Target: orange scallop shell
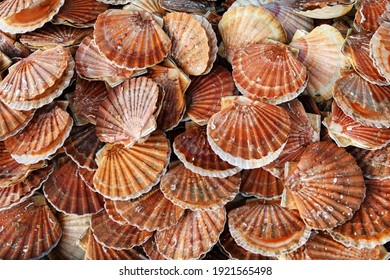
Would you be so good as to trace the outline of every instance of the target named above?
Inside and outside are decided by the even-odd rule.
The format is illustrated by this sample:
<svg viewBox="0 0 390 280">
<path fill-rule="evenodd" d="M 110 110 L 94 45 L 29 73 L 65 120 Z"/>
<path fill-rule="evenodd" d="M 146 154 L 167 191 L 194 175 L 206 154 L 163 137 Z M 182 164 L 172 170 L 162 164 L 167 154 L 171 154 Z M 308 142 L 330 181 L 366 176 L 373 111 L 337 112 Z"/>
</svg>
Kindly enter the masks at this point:
<svg viewBox="0 0 390 280">
<path fill-rule="evenodd" d="M 36 0 L 9 0 L 7 1 L 2 1 L 2 3 L 0 3 L 0 16 L 3 17 L 8 17 L 21 11 L 24 9 L 25 9 L 32 5 L 35 1 Z"/>
<path fill-rule="evenodd" d="M 34 114 L 35 110 L 21 111 L 13 109 L 9 107 L 0 101 L 0 142 L 14 135 L 24 128 L 29 122 L 32 118 Z"/>
<path fill-rule="evenodd" d="M 390 179 L 390 147 L 389 145 L 385 147 L 377 150 L 365 150 L 356 148 L 349 152 L 353 155 L 356 160 L 358 165 L 362 169 L 364 177 L 371 179 L 385 180 Z"/>
<path fill-rule="evenodd" d="M 375 65 L 379 71 L 382 76 L 386 77 L 387 80 L 390 80 L 390 65 L 389 61 L 390 57 L 390 52 L 389 48 L 390 40 L 390 22 L 384 22 L 376 31 L 372 37 L 370 43 L 370 55 L 373 60 Z"/>
<path fill-rule="evenodd" d="M 356 6 L 356 12 L 354 22 L 354 26 L 358 31 L 364 30 L 374 32 L 378 29 L 379 25 L 378 20 L 382 14 L 386 11 L 386 4 L 390 2 L 387 0 L 359 0 Z"/>
<path fill-rule="evenodd" d="M 119 224 L 123 225 L 127 225 L 131 224 L 127 222 L 121 215 L 117 210 L 115 205 L 115 201 L 107 198 L 105 198 L 104 201 L 105 201 L 104 206 L 105 210 L 107 213 L 110 219 Z"/>
<path fill-rule="evenodd" d="M 297 1 L 290 1 L 292 6 L 296 12 L 307 17 L 318 19 L 328 19 L 337 18 L 342 16 L 348 13 L 354 6 L 357 0 L 340 0 L 336 1 L 322 0 L 299 0 Z"/>
</svg>

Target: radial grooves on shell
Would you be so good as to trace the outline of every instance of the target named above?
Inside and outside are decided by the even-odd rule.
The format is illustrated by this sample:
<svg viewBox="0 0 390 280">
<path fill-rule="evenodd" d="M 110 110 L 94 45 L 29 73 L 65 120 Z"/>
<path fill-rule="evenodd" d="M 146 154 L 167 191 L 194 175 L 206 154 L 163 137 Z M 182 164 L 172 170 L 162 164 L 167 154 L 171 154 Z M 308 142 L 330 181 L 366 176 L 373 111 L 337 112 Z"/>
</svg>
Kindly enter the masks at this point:
<svg viewBox="0 0 390 280">
<path fill-rule="evenodd" d="M 115 205 L 115 201 L 107 198 L 105 198 L 104 201 L 104 208 L 108 215 L 110 219 L 117 223 L 122 225 L 129 224 L 121 215 L 117 210 Z"/>
<path fill-rule="evenodd" d="M 390 80 L 390 64 L 389 66 L 390 51 L 388 47 L 390 43 L 390 35 L 389 37 L 390 29 L 390 22 L 384 22 L 376 31 L 372 37 L 370 43 L 370 55 L 373 60 L 375 65 L 381 74 L 389 80 Z"/>
<path fill-rule="evenodd" d="M 0 2 L 0 17 L 5 18 L 13 15 L 27 8 L 35 2 L 37 2 L 33 0 L 11 0 L 7 1 L 3 1 L 1 4 Z"/>
<path fill-rule="evenodd" d="M 356 13 L 354 23 L 354 27 L 358 30 L 365 30 L 369 31 L 374 32 L 378 29 L 379 25 L 378 21 L 381 15 L 385 12 L 386 8 L 387 0 L 367 0 L 363 1 L 359 1 L 359 2 L 356 8 Z"/>
<path fill-rule="evenodd" d="M 370 179 L 374 179 L 383 180 L 390 179 L 390 147 L 389 146 L 376 150 L 365 150 L 356 148 L 350 152 L 356 160 L 358 165 L 362 169 L 364 177 Z"/>
<path fill-rule="evenodd" d="M 0 142 L 14 135 L 19 131 L 23 129 L 33 117 L 35 110 L 23 111 L 16 110 L 10 108 L 2 102 L 0 100 Z"/>
<path fill-rule="evenodd" d="M 247 194 L 256 196 L 256 197 L 264 199 L 273 199 L 281 196 L 283 191 L 284 187 L 283 181 L 277 178 L 267 171 L 262 168 L 258 168 L 254 169 L 243 170 L 241 173 L 241 182 L 240 191 Z"/>
</svg>

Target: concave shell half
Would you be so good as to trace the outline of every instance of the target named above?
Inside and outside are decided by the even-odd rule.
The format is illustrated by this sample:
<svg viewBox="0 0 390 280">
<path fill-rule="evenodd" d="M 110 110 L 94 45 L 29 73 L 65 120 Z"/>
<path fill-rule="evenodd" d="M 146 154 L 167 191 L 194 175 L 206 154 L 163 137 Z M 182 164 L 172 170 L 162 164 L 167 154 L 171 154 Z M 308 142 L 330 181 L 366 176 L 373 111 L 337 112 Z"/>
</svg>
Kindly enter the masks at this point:
<svg viewBox="0 0 390 280">
<path fill-rule="evenodd" d="M 156 105 L 159 93 L 159 88 L 157 83 L 150 79 L 145 77 L 133 78 L 135 79 L 126 80 L 121 84 L 110 90 L 107 97 L 100 104 L 96 120 L 96 134 L 102 142 L 120 144 L 130 147 L 142 138 L 148 135 L 156 129 L 156 122 L 153 114 L 156 109 Z"/>
<path fill-rule="evenodd" d="M 221 178 L 202 176 L 185 168 L 185 166 L 181 163 L 171 168 L 161 179 L 160 188 L 166 197 L 175 204 L 183 208 L 194 210 L 216 209 L 222 207 L 230 201 L 232 201 L 239 191 L 240 182 L 240 178 L 239 174 L 225 178 Z"/>
<path fill-rule="evenodd" d="M 340 70 L 349 67 L 348 62 L 341 51 L 344 39 L 340 32 L 335 28 L 326 24 L 324 24 L 315 28 L 309 33 L 298 30 L 291 41 L 290 46 L 299 50 L 298 54 L 298 58 L 306 67 L 309 74 L 308 83 L 306 88 L 307 94 L 309 94 L 316 99 L 316 101 L 328 100 L 332 97 L 333 89 L 335 82 L 341 77 Z"/>
<path fill-rule="evenodd" d="M 159 2 L 161 2 L 158 0 L 132 0 L 128 5 L 124 6 L 123 10 L 124 9 L 131 9 L 136 7 L 140 9 L 141 9 L 161 18 L 161 23 L 162 21 L 162 17 L 166 15 L 166 9 L 162 8 Z"/>
<path fill-rule="evenodd" d="M 356 148 L 349 152 L 354 156 L 355 160 L 356 158 L 357 163 L 363 172 L 363 176 L 367 178 L 372 179 L 385 180 L 390 179 L 390 145 L 385 147 L 377 150 L 367 150 Z"/>
<path fill-rule="evenodd" d="M 353 215 L 352 219 L 332 230 L 330 232 L 333 238 L 347 246 L 353 246 L 357 248 L 374 248 L 375 246 L 384 244 L 390 240 L 390 179 L 384 180 L 366 180 L 366 196 L 359 210 Z"/>
<path fill-rule="evenodd" d="M 22 111 L 13 109 L 7 106 L 7 105 L 0 101 L 0 142 L 14 135 L 24 128 L 32 118 L 34 114 L 35 110 Z"/>
<path fill-rule="evenodd" d="M 386 10 L 386 4 L 390 2 L 387 0 L 359 0 L 356 5 L 356 12 L 354 22 L 354 27 L 359 31 L 365 30 L 367 31 L 374 32 L 378 29 L 379 25 L 380 25 L 378 21 L 380 17 Z"/>
<path fill-rule="evenodd" d="M 260 200 L 256 199 L 247 202 L 244 206 L 231 210 L 228 214 L 228 222 L 230 232 L 238 245 L 251 252 L 261 254 L 265 256 L 274 257 L 279 255 L 288 253 L 297 249 L 306 242 L 310 235 L 310 229 L 304 223 L 297 212 L 280 206 L 280 200 Z"/>
<path fill-rule="evenodd" d="M 98 16 L 95 24 L 94 39 L 100 52 L 112 62 L 119 67 L 131 70 L 136 69 L 141 69 L 152 66 L 160 62 L 167 56 L 171 46 L 171 41 L 167 35 L 148 12 L 119 10 L 110 9 Z"/>
<path fill-rule="evenodd" d="M 365 196 L 366 191 L 362 172 L 356 163 L 356 160 L 344 149 L 331 142 L 316 142 L 308 146 L 296 166 L 291 166 L 285 183 L 285 199 L 282 203 L 289 206 L 292 201 L 304 221 L 310 228 L 323 230 L 333 228 L 344 223 L 352 218 L 353 213 L 359 209 Z"/>
<path fill-rule="evenodd" d="M 115 145 L 107 144 L 97 153 L 96 158 L 98 168 L 94 176 L 94 185 L 98 191 L 105 197 L 115 200 L 125 200 L 135 198 L 150 191 L 152 187 L 158 184 L 162 175 L 166 172 L 167 167 L 171 153 L 168 141 L 162 132 L 158 131 L 151 134 L 145 143 L 137 144 L 130 148 L 126 148 L 121 145 Z"/>
<path fill-rule="evenodd" d="M 0 3 L 0 16 L 3 17 L 8 17 L 21 11 L 24 9 L 25 9 L 32 5 L 37 0 L 5 0 L 7 1 L 2 1 L 2 3 Z"/>
<path fill-rule="evenodd" d="M 337 18 L 347 14 L 353 7 L 357 0 L 340 0 L 336 1 L 324 0 L 293 0 L 288 2 L 298 13 L 304 16 L 317 19 L 328 19 Z"/>
<path fill-rule="evenodd" d="M 122 5 L 127 4 L 133 0 L 97 0 L 95 1 L 101 2 L 112 5 Z"/>
<path fill-rule="evenodd" d="M 389 64 L 390 56 L 390 22 L 384 22 L 376 31 L 372 37 L 370 43 L 370 55 L 373 60 L 375 65 L 379 71 L 382 76 L 386 77 L 387 80 L 390 80 L 390 62 Z"/>
<path fill-rule="evenodd" d="M 0 84 L 0 99 L 9 107 L 19 110 L 28 110 L 41 107 L 51 102 L 56 98 L 61 95 L 63 90 L 69 85 L 74 71 L 74 62 L 70 53 L 60 45 L 54 48 L 42 51 L 39 50 L 18 62 L 9 68 L 9 73 Z"/>
<path fill-rule="evenodd" d="M 204 254 L 211 250 L 218 240 L 220 235 L 223 231 L 226 220 L 226 211 L 224 207 L 215 210 L 195 211 L 187 210 L 183 217 L 179 222 L 179 223 L 164 231 L 156 232 L 154 236 L 158 251 L 167 259 L 182 260 L 199 259 Z"/>
<path fill-rule="evenodd" d="M 273 105 L 251 100 L 245 97 L 239 96 L 236 97 L 224 97 L 226 106 L 222 106 L 222 110 L 212 116 L 209 120 L 207 127 L 207 137 L 210 145 L 214 152 L 224 160 L 231 164 L 245 169 L 258 168 L 270 163 L 280 155 L 287 141 L 290 130 L 290 122 L 288 112 L 284 109 Z"/>
<path fill-rule="evenodd" d="M 5 144 L 11 155 L 17 162 L 25 164 L 33 164 L 45 159 L 54 154 L 63 144 L 70 133 L 73 123 L 71 116 L 66 112 L 67 102 L 63 101 L 56 101 L 37 110 L 33 118 L 26 127 L 15 135 L 5 140 Z"/>
<path fill-rule="evenodd" d="M 116 209 L 119 213 L 129 224 L 133 225 L 142 230 L 146 230 L 151 232 L 156 230 L 159 231 L 164 230 L 178 223 L 184 213 L 184 209 L 174 204 L 166 198 L 158 187 L 143 195 L 136 199 L 128 201 L 115 201 L 114 204 Z"/>
<path fill-rule="evenodd" d="M 38 259 L 47 254 L 55 247 L 60 239 L 62 232 L 61 226 L 56 217 L 51 211 L 43 195 L 36 195 L 21 203 L 7 210 L 1 211 L 0 220 L 0 226 L 1 230 L 0 235 L 0 259 L 17 260 Z"/>
<path fill-rule="evenodd" d="M 233 71 L 232 75 L 236 86 L 244 96 L 256 100 L 260 100 L 272 104 L 278 104 L 289 101 L 297 97 L 305 89 L 308 79 L 308 74 L 306 68 L 296 57 L 288 46 L 278 42 L 269 40 L 264 44 L 257 44 L 244 47 L 236 51 L 232 61 Z"/>
</svg>

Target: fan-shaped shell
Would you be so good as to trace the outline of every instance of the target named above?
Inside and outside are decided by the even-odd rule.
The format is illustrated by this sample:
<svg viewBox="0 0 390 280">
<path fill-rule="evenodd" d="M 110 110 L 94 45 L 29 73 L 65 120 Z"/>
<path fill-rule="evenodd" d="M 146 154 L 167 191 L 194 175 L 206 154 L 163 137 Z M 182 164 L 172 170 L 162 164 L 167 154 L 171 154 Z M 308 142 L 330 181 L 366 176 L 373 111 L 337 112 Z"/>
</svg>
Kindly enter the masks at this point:
<svg viewBox="0 0 390 280">
<path fill-rule="evenodd" d="M 334 228 L 352 218 L 353 213 L 358 210 L 365 196 L 365 187 L 362 172 L 356 163 L 354 158 L 342 148 L 331 142 L 317 142 L 309 145 L 304 152 L 295 169 L 290 170 L 285 184 L 287 199 L 287 205 L 290 194 L 300 215 L 306 224 L 312 228 L 321 230 Z"/>
<path fill-rule="evenodd" d="M 375 65 L 379 71 L 382 76 L 386 77 L 387 80 L 390 80 L 390 65 L 389 61 L 390 57 L 390 47 L 389 49 L 390 41 L 390 22 L 384 22 L 376 31 L 372 37 L 370 43 L 370 55 L 373 60 Z"/>
<path fill-rule="evenodd" d="M 9 107 L 0 101 L 0 142 L 14 135 L 24 128 L 32 118 L 34 114 L 35 110 L 21 111 L 13 109 Z"/>
<path fill-rule="evenodd" d="M 297 1 L 292 1 L 292 6 L 298 13 L 307 17 L 318 19 L 328 19 L 337 18 L 342 16 L 348 13 L 353 7 L 357 0 L 341 0 L 337 1 L 321 0 L 299 0 Z"/>
<path fill-rule="evenodd" d="M 93 183 L 93 179 L 95 172 L 96 171 L 89 171 L 88 169 L 80 168 L 79 169 L 79 175 L 84 182 L 91 190 L 96 192 L 96 188 L 95 188 Z"/>
<path fill-rule="evenodd" d="M 1 73 L 7 69 L 12 63 L 12 60 L 0 50 L 0 73 Z"/>
<path fill-rule="evenodd" d="M 230 104 L 223 107 L 221 111 L 213 115 L 209 120 L 207 127 L 207 136 L 211 147 L 218 156 L 233 165 L 246 169 L 262 167 L 277 158 L 282 151 L 287 141 L 288 135 L 290 131 L 290 121 L 287 111 L 279 107 L 257 101 L 253 101 L 245 97 L 229 97 L 225 97 L 225 101 L 228 98 Z"/>
<path fill-rule="evenodd" d="M 156 232 L 155 235 L 155 240 L 158 250 L 165 258 L 169 259 L 182 260 L 197 259 L 201 257 L 201 255 L 211 250 L 213 246 L 217 243 L 219 236 L 222 232 L 226 221 L 226 211 L 224 207 L 215 210 L 195 211 L 193 212 L 188 210 L 178 224 L 164 231 Z"/>
<path fill-rule="evenodd" d="M 100 103 L 99 110 L 96 120 L 96 134 L 102 142 L 111 143 L 120 143 L 129 147 L 155 130 L 156 126 L 155 118 L 153 114 L 156 108 L 159 90 L 158 85 L 150 79 L 145 77 L 141 77 L 125 81 L 111 90 L 105 100 Z"/>
<path fill-rule="evenodd" d="M 104 199 L 105 203 L 104 206 L 105 210 L 110 218 L 110 219 L 119 224 L 124 225 L 129 224 L 121 215 L 117 210 L 115 205 L 115 201 L 107 198 Z"/>
<path fill-rule="evenodd" d="M 374 32 L 378 29 L 379 25 L 378 21 L 380 17 L 386 10 L 386 4 L 390 2 L 387 0 L 361 0 L 357 2 L 356 8 L 356 12 L 354 22 L 354 26 L 358 31 L 364 30 Z"/>
<path fill-rule="evenodd" d="M 6 1 L 2 1 L 2 3 L 0 3 L 0 16 L 3 17 L 8 17 L 21 11 L 24 9 L 25 9 L 32 5 L 37 0 L 10 0 Z"/>
<path fill-rule="evenodd" d="M 385 147 L 377 150 L 365 150 L 356 148 L 349 152 L 354 156 L 360 168 L 362 169 L 364 177 L 371 179 L 385 180 L 390 179 L 390 146 Z"/>
<path fill-rule="evenodd" d="M 259 200 L 253 200 L 248 202 L 244 206 L 231 210 L 228 214 L 228 222 L 230 232 L 237 244 L 250 252 L 272 257 L 288 253 L 300 247 L 306 242 L 310 235 L 310 229 L 304 223 L 295 210 L 290 210 L 280 206 L 280 200 L 267 201 Z"/>
<path fill-rule="evenodd" d="M 162 8 L 159 2 L 161 2 L 158 0 L 132 0 L 130 4 L 126 5 L 123 9 L 128 9 L 133 6 L 139 8 L 152 14 L 161 18 L 166 15 L 166 10 Z"/>
<path fill-rule="evenodd" d="M 37 195 L 30 198 L 24 202 L 13 207 L 7 210 L 1 211 L 0 220 L 0 240 L 3 240 L 0 244 L 0 259 L 7 259 L 11 260 L 22 259 L 37 259 L 47 254 L 57 245 L 62 233 L 61 227 L 55 216 L 51 211 L 43 195 Z"/>
<path fill-rule="evenodd" d="M 167 56 L 171 46 L 171 42 L 169 38 L 149 13 L 140 11 L 112 10 L 108 10 L 98 16 L 95 24 L 94 39 L 100 52 L 113 63 L 122 68 L 126 68 L 130 70 L 135 69 L 141 69 L 152 66 L 160 62 Z"/>
<path fill-rule="evenodd" d="M 124 200 L 134 198 L 150 191 L 152 187 L 158 183 L 162 175 L 166 172 L 166 168 L 170 157 L 170 148 L 167 138 L 160 132 L 154 132 L 144 144 L 136 144 L 130 148 L 126 148 L 121 145 L 112 145 L 108 144 L 101 149 L 97 154 L 97 159 L 98 168 L 94 176 L 94 184 L 97 190 L 104 196 L 114 200 Z"/>
</svg>

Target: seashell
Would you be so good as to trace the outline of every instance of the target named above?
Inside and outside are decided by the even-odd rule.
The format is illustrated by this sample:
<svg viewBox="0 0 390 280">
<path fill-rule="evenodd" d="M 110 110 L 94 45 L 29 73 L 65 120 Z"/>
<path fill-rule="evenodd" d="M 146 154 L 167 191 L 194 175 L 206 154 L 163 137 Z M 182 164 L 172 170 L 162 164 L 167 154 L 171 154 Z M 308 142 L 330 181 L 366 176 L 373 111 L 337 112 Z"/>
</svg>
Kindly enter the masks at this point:
<svg viewBox="0 0 390 280">
<path fill-rule="evenodd" d="M 47 167 L 31 172 L 24 180 L 18 183 L 9 185 L 9 186 L 0 188 L 0 211 L 13 207 L 23 202 L 32 196 L 36 190 L 38 190 L 47 179 L 54 169 L 54 165 L 50 163 Z"/>
<path fill-rule="evenodd" d="M 210 145 L 216 154 L 226 161 L 233 165 L 246 169 L 262 167 L 277 158 L 282 151 L 287 141 L 290 130 L 290 122 L 288 114 L 285 109 L 257 101 L 254 101 L 241 96 L 235 97 L 225 97 L 223 102 L 227 102 L 231 103 L 223 106 L 221 111 L 213 115 L 209 120 L 207 128 L 207 137 Z"/>
<path fill-rule="evenodd" d="M 78 165 L 66 156 L 59 161 L 58 167 L 44 184 L 43 189 L 45 196 L 54 207 L 58 211 L 68 214 L 82 215 L 93 214 L 103 209 L 103 198 L 97 193 L 88 188 L 84 182 L 78 174 Z"/>
<path fill-rule="evenodd" d="M 386 128 L 376 128 L 362 125 L 343 113 L 343 112 L 337 105 L 335 101 L 332 105 L 332 113 L 324 119 L 323 124 L 328 130 L 329 136 L 335 141 L 339 147 L 355 146 L 363 149 L 374 150 L 382 148 L 390 142 L 390 129 Z"/>
<path fill-rule="evenodd" d="M 1 73 L 7 69 L 12 63 L 12 60 L 7 56 L 0 50 L 0 73 Z"/>
<path fill-rule="evenodd" d="M 193 121 L 200 125 L 206 125 L 210 117 L 221 110 L 221 98 L 224 96 L 231 96 L 234 92 L 234 82 L 231 73 L 225 68 L 219 65 L 217 65 L 208 75 L 192 77 L 191 84 L 186 92 L 187 106 L 186 113 L 190 118 Z"/>
<path fill-rule="evenodd" d="M 359 0 L 355 6 L 356 12 L 354 22 L 354 27 L 359 31 L 366 30 L 374 33 L 378 29 L 379 25 L 378 20 L 382 14 L 386 11 L 386 4 L 390 1 L 386 0 Z"/>
<path fill-rule="evenodd" d="M 74 93 L 65 95 L 69 102 L 69 105 L 75 119 L 76 124 L 79 126 L 85 125 L 89 123 L 96 124 L 96 116 L 97 116 L 100 104 L 106 97 L 108 94 L 108 92 L 104 82 L 99 81 L 99 82 L 88 81 L 77 77 L 76 82 L 76 88 Z"/>
<path fill-rule="evenodd" d="M 366 150 L 355 148 L 350 152 L 356 160 L 358 165 L 363 172 L 363 176 L 369 179 L 384 180 L 390 179 L 390 145 L 385 147 L 377 150 Z"/>
<path fill-rule="evenodd" d="M 157 17 L 161 19 L 161 23 L 162 23 L 162 19 L 166 14 L 166 9 L 162 8 L 159 2 L 161 1 L 157 0 L 132 0 L 129 4 L 123 7 L 124 10 L 135 8 L 135 7 L 152 14 L 155 16 L 155 20 L 158 21 L 156 18 Z"/>
<path fill-rule="evenodd" d="M 371 248 L 384 244 L 390 240 L 390 211 L 389 213 L 390 207 L 389 199 L 390 193 L 390 182 L 387 178 L 386 180 L 366 180 L 366 196 L 360 208 L 349 221 L 331 230 L 330 232 L 333 238 L 348 247 L 352 246 L 360 249 L 365 248 Z"/>
<path fill-rule="evenodd" d="M 37 110 L 33 118 L 26 127 L 15 135 L 5 140 L 5 144 L 11 155 L 17 162 L 25 164 L 33 164 L 45 159 L 54 154 L 63 144 L 65 140 L 69 135 L 73 124 L 73 121 L 69 114 L 66 112 L 67 102 L 63 101 L 56 101 Z"/>
<path fill-rule="evenodd" d="M 1 230 L 0 235 L 0 259 L 17 260 L 38 259 L 46 255 L 57 245 L 62 233 L 61 227 L 57 219 L 48 206 L 43 195 L 36 195 L 23 202 L 7 210 L 1 211 L 0 220 L 0 226 Z"/>
<path fill-rule="evenodd" d="M 141 196 L 136 199 L 127 201 L 115 201 L 115 208 L 124 219 L 130 224 L 135 226 L 141 230 L 146 230 L 151 232 L 156 230 L 159 231 L 164 230 L 176 224 L 184 214 L 184 210 L 178 206 L 174 205 L 172 202 L 165 198 L 163 194 L 159 188 L 155 188 L 148 193 Z"/>
<path fill-rule="evenodd" d="M 340 70 L 344 69 L 348 67 L 348 61 L 342 54 L 341 50 L 344 40 L 340 32 L 335 28 L 329 25 L 324 24 L 315 28 L 309 33 L 298 31 L 294 36 L 290 44 L 290 46 L 299 50 L 298 58 L 306 67 L 309 74 L 308 84 L 306 88 L 307 94 L 311 95 L 316 101 L 327 100 L 332 97 L 333 89 L 335 82 L 341 77 Z"/>
<path fill-rule="evenodd" d="M 248 196 L 254 196 L 259 199 L 272 200 L 277 198 L 281 198 L 283 192 L 284 186 L 284 181 L 274 176 L 269 172 L 262 168 L 256 168 L 254 169 L 249 169 L 241 171 L 241 181 L 240 192 Z"/>
<path fill-rule="evenodd" d="M 135 246 L 143 244 L 144 242 L 152 236 L 152 233 L 145 231 L 140 231 L 137 227 L 130 225 L 122 225 L 118 224 L 110 219 L 107 213 L 103 210 L 96 214 L 93 214 L 91 218 L 91 228 L 93 235 L 97 242 L 106 247 L 118 250 L 129 249 L 133 248 Z"/>
<path fill-rule="evenodd" d="M 390 119 L 389 115 L 390 107 L 389 99 L 390 93 L 390 86 L 380 86 L 372 84 L 360 77 L 357 73 L 352 72 L 347 74 L 336 82 L 334 89 L 334 99 L 338 105 L 346 115 L 365 126 L 370 126 L 380 128 L 390 128 Z"/>
<path fill-rule="evenodd" d="M 151 261 L 152 260 L 167 260 L 158 250 L 153 236 L 149 239 L 143 244 L 142 243 L 142 247 L 144 251 Z"/>
<path fill-rule="evenodd" d="M 295 250 L 304 244 L 310 236 L 310 229 L 304 223 L 295 210 L 290 210 L 281 206 L 279 200 L 269 201 L 268 200 L 257 200 L 248 201 L 244 206 L 231 210 L 228 214 L 228 222 L 230 232 L 237 244 L 250 252 L 270 257 L 275 257 L 279 255 L 288 253 Z"/>
<path fill-rule="evenodd" d="M 127 4 L 133 0 L 96 0 L 96 1 L 105 3 L 111 5 L 122 5 Z"/>
<path fill-rule="evenodd" d="M 390 22 L 385 22 L 378 28 L 372 37 L 370 43 L 370 55 L 374 62 L 374 64 L 377 68 L 380 74 L 390 81 L 390 66 L 388 62 L 390 57 L 390 52 L 389 48 L 390 40 Z"/>
<path fill-rule="evenodd" d="M 300 14 L 307 17 L 318 19 L 328 19 L 337 18 L 342 16 L 348 13 L 353 7 L 357 0 L 341 0 L 337 1 L 321 0 L 292 0 L 290 5 Z"/>
<path fill-rule="evenodd" d="M 182 12 L 193 13 L 199 13 L 203 14 L 209 11 L 213 11 L 216 9 L 210 1 L 200 0 L 167 0 L 159 0 L 161 7 L 169 11 L 174 12 L 178 11 Z"/>
<path fill-rule="evenodd" d="M 97 169 L 97 165 L 95 161 L 95 153 L 103 147 L 103 143 L 100 142 L 96 135 L 95 130 L 95 126 L 91 124 L 88 124 L 84 126 L 73 126 L 69 136 L 66 140 L 64 144 L 64 148 L 67 155 L 81 168 L 85 168 L 92 171 Z"/>
<path fill-rule="evenodd" d="M 9 68 L 9 73 L 0 84 L 0 99 L 8 106 L 14 109 L 21 110 L 28 110 L 41 107 L 52 102 L 56 98 L 61 95 L 63 90 L 69 85 L 73 74 L 74 62 L 70 53 L 61 46 L 43 51 L 37 51 L 26 58 L 21 60 Z"/>
<path fill-rule="evenodd" d="M 87 169 L 81 168 L 80 167 L 78 171 L 79 175 L 86 185 L 88 187 L 93 191 L 95 192 L 97 191 L 93 184 L 93 179 L 95 172 L 96 171 L 90 171 Z"/>
<path fill-rule="evenodd" d="M 122 144 L 129 148 L 142 138 L 148 135 L 156 129 L 156 122 L 153 113 L 155 111 L 159 90 L 158 85 L 150 79 L 145 77 L 142 77 L 129 80 L 126 80 L 121 84 L 110 90 L 105 100 L 100 103 L 99 110 L 96 119 L 96 134 L 102 142 Z"/>
<path fill-rule="evenodd" d="M 30 6 L 35 2 L 37 1 L 33 0 L 9 0 L 7 1 L 2 1 L 2 3 L 0 3 L 0 17 L 8 17 L 20 12 L 21 11 L 28 8 Z"/>
<path fill-rule="evenodd" d="M 151 134 L 145 143 L 137 144 L 130 148 L 126 148 L 121 145 L 115 145 L 107 144 L 97 153 L 96 160 L 98 168 L 94 176 L 93 182 L 99 193 L 108 198 L 115 200 L 125 200 L 135 198 L 150 191 L 152 187 L 159 183 L 161 177 L 166 171 L 170 156 L 170 148 L 167 138 L 160 132 L 158 131 Z"/>
<path fill-rule="evenodd" d="M 2 102 L 0 100 L 0 142 L 14 135 L 24 128 L 29 122 L 33 117 L 35 110 L 21 111 L 10 108 Z"/>
<path fill-rule="evenodd" d="M 179 80 L 181 87 L 183 93 L 186 92 L 191 82 L 191 80 L 188 75 L 183 72 L 175 63 L 173 60 L 168 57 L 169 58 L 164 59 L 161 65 L 168 68 L 178 70 L 179 72 Z"/>
<path fill-rule="evenodd" d="M 386 80 L 386 78 L 381 75 L 378 70 L 375 66 L 373 61 L 370 55 L 370 46 L 369 44 L 372 37 L 372 33 L 363 31 L 357 32 L 352 31 L 348 35 L 343 46 L 342 51 L 345 56 L 348 57 L 355 71 L 364 79 L 370 83 L 376 84 L 381 86 L 390 84 L 390 80 Z"/>
<path fill-rule="evenodd" d="M 110 219 L 117 223 L 121 225 L 129 225 L 129 224 L 121 215 L 117 210 L 115 206 L 115 202 L 116 201 L 105 198 L 104 201 L 105 201 L 104 208 L 108 215 Z"/>
<path fill-rule="evenodd" d="M 285 184 L 285 191 L 282 205 L 286 205 L 289 207 L 290 202 L 293 202 L 304 222 L 311 228 L 323 230 L 333 228 L 344 223 L 350 219 L 354 212 L 358 210 L 365 196 L 365 187 L 362 172 L 356 163 L 354 158 L 342 148 L 331 142 L 317 142 L 309 145 L 304 152 L 299 162 L 289 170 L 287 170 L 288 174 Z"/>
<path fill-rule="evenodd" d="M 58 220 L 61 226 L 62 230 L 62 235 L 60 240 L 58 244 L 50 253 L 50 259 L 61 260 L 80 260 L 84 259 L 85 253 L 83 249 L 79 247 L 77 243 L 79 239 L 85 231 L 89 228 L 90 222 L 90 216 L 66 215 L 68 214 L 60 213 L 58 215 Z"/>
<path fill-rule="evenodd" d="M 239 191 L 240 182 L 240 178 L 239 174 L 225 178 L 221 178 L 202 176 L 185 168 L 185 166 L 181 163 L 173 167 L 161 178 L 160 187 L 161 190 L 168 199 L 174 204 L 186 209 L 190 209 L 194 211 L 198 210 L 213 209 L 217 209 L 223 206 L 230 201 L 232 201 Z"/>
<path fill-rule="evenodd" d="M 65 0 L 64 4 L 57 13 L 51 21 L 55 24 L 61 24 L 80 28 L 93 27 L 93 26 L 98 15 L 106 11 L 109 5 L 93 0 Z"/>
<path fill-rule="evenodd" d="M 234 7 L 225 12 L 218 26 L 219 31 L 222 38 L 225 51 L 226 59 L 231 62 L 236 51 L 249 45 L 262 43 L 266 38 L 286 43 L 287 41 L 286 33 L 281 24 L 274 15 L 263 7 L 250 5 L 245 7 Z"/>
<path fill-rule="evenodd" d="M 166 230 L 157 232 L 154 235 L 157 248 L 160 253 L 167 259 L 182 260 L 199 259 L 202 255 L 211 250 L 213 246 L 217 243 L 219 237 L 223 230 L 226 220 L 226 211 L 224 207 L 222 207 L 214 210 L 196 211 L 191 211 L 187 210 L 182 219 L 175 225 Z"/>
<path fill-rule="evenodd" d="M 29 49 L 19 42 L 17 41 L 13 38 L 8 36 L 0 30 L 0 52 L 2 52 L 10 59 L 18 57 L 19 58 L 27 57 L 31 53 Z M 5 3 L 7 2 L 3 2 L 1 3 Z"/>
<path fill-rule="evenodd" d="M 119 10 L 108 10 L 98 16 L 95 24 L 94 37 L 97 47 L 102 54 L 114 64 L 121 68 L 125 68 L 130 70 L 141 69 L 152 66 L 160 62 L 167 56 L 171 46 L 171 42 L 169 38 L 158 24 L 154 21 L 152 15 L 146 12 Z"/>
<path fill-rule="evenodd" d="M 207 132 L 205 127 L 194 126 L 194 127 L 188 129 L 183 133 L 175 137 L 173 145 L 173 149 L 176 155 L 186 168 L 202 176 L 206 176 L 224 178 L 232 176 L 240 171 L 241 169 L 226 162 L 220 159 L 217 154 L 215 154 L 207 140 Z"/>
<path fill-rule="evenodd" d="M 288 46 L 275 41 L 267 41 L 267 44 L 260 44 L 247 46 L 235 52 L 232 62 L 233 70 L 232 74 L 236 86 L 243 95 L 254 100 L 260 100 L 274 105 L 289 101 L 297 97 L 305 89 L 308 79 L 308 74 L 305 67 L 294 55 Z"/>
<path fill-rule="evenodd" d="M 64 3 L 64 0 L 37 0 L 32 3 L 30 1 L 24 2 L 29 5 L 25 8 L 20 9 L 18 8 L 10 14 L 0 17 L 0 30 L 13 34 L 29 32 L 42 27 L 45 23 L 50 21 L 58 12 L 60 8 Z M 13 1 L 10 3 L 12 6 L 12 2 L 22 2 L 20 1 Z"/>
<path fill-rule="evenodd" d="M 164 18 L 164 29 L 168 36 L 172 42 L 172 46 L 170 52 L 170 57 L 174 60 L 178 67 L 182 69 L 185 74 L 198 76 L 204 74 L 208 70 L 210 57 L 210 53 L 209 38 L 207 34 L 210 34 L 195 17 L 185 13 L 174 12 L 166 15 Z M 191 39 L 191 44 L 186 42 Z"/>
</svg>

